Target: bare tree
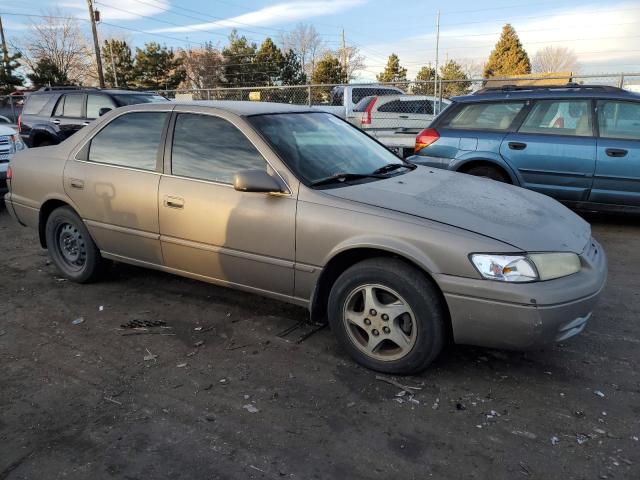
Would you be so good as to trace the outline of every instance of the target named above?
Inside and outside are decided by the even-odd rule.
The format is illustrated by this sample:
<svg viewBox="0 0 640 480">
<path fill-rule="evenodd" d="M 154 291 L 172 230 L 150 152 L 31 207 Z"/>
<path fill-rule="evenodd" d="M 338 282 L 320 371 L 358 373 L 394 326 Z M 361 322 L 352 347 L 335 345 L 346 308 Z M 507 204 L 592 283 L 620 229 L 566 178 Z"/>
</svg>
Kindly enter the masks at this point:
<svg viewBox="0 0 640 480">
<path fill-rule="evenodd" d="M 308 25 L 300 22 L 292 31 L 281 35 L 280 40 L 283 51 L 293 50 L 300 60 L 306 73 L 309 78 L 314 70 L 317 61 L 325 51 L 325 45 L 319 34 L 313 25 Z"/>
<path fill-rule="evenodd" d="M 351 45 L 346 45 L 344 49 L 340 48 L 333 52 L 332 53 L 343 62 L 346 56 L 346 77 L 345 81 L 348 82 L 355 78 L 357 73 L 365 68 L 365 57 L 360 53 L 360 49 L 358 47 Z"/>
<path fill-rule="evenodd" d="M 95 58 L 88 40 L 80 26 L 78 20 L 64 16 L 62 12 L 54 10 L 38 18 L 37 22 L 32 20 L 24 37 L 19 40 L 16 46 L 22 54 L 24 62 L 28 69 L 34 72 L 40 60 L 47 60 L 50 64 L 54 65 L 61 74 L 72 82 L 80 84 L 94 81 L 96 77 Z"/>
<path fill-rule="evenodd" d="M 219 49 L 209 42 L 199 49 L 178 50 L 178 56 L 181 60 L 187 76 L 181 85 L 182 88 L 195 89 L 214 88 L 223 84 L 224 74 L 224 58 Z"/>
<path fill-rule="evenodd" d="M 532 71 L 538 73 L 571 72 L 575 73 L 579 66 L 575 53 L 570 49 L 566 47 L 549 45 L 543 48 L 534 55 L 532 62 Z"/>
</svg>

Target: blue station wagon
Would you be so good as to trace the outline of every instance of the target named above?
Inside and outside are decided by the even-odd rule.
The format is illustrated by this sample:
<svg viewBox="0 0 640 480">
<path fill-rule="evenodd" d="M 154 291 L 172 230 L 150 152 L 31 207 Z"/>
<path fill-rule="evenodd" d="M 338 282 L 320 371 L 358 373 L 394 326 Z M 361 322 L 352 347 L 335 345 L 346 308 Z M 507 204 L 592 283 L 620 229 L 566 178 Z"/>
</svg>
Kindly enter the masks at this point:
<svg viewBox="0 0 640 480">
<path fill-rule="evenodd" d="M 407 160 L 415 163 L 457 171 L 510 183 L 549 195 L 576 208 L 599 210 L 640 210 L 640 95 L 619 88 L 606 86 L 585 86 L 572 84 L 558 87 L 509 87 L 483 89 L 473 94 L 453 98 L 453 103 L 423 131 L 416 137 L 416 154 Z"/>
</svg>

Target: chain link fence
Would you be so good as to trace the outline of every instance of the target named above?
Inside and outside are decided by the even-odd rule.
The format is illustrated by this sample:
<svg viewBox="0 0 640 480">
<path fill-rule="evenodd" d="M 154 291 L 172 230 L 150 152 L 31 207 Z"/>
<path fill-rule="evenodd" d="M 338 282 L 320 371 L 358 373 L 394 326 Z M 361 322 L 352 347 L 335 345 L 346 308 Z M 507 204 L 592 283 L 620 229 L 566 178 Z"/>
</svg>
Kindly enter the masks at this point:
<svg viewBox="0 0 640 480">
<path fill-rule="evenodd" d="M 449 102 L 449 97 L 471 93 L 483 88 L 510 85 L 526 86 L 559 85 L 574 83 L 589 85 L 605 85 L 619 87 L 640 92 L 640 73 L 623 73 L 599 75 L 575 75 L 571 74 L 536 76 L 531 75 L 503 78 L 427 81 L 407 81 L 387 83 L 328 84 L 318 85 L 268 86 L 170 90 L 161 90 L 157 92 L 171 99 L 186 101 L 195 100 L 233 100 L 271 102 L 309 106 L 330 111 L 345 118 L 358 127 L 377 137 L 406 133 L 411 134 L 426 127 L 430 122 Z M 0 124 L 16 124 L 27 96 L 15 94 L 0 97 Z"/>
</svg>

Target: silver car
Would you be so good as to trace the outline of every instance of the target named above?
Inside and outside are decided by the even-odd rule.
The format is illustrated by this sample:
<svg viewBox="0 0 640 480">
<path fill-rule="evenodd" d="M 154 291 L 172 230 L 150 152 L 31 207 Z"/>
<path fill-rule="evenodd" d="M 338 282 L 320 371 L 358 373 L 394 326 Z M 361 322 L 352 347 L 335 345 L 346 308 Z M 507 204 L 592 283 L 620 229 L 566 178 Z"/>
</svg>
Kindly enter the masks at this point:
<svg viewBox="0 0 640 480">
<path fill-rule="evenodd" d="M 82 283 L 97 279 L 111 260 L 130 263 L 264 295 L 308 307 L 314 320 L 328 320 L 343 348 L 359 363 L 382 372 L 404 374 L 422 370 L 437 356 L 448 340 L 490 347 L 521 349 L 564 340 L 583 331 L 605 282 L 607 266 L 604 250 L 591 236 L 590 225 L 556 201 L 534 192 L 476 177 L 404 163 L 361 131 L 331 114 L 280 104 L 241 102 L 194 102 L 186 104 L 143 104 L 112 111 L 59 145 L 20 152 L 11 162 L 7 209 L 22 224 L 38 230 L 42 244 L 63 276 Z"/>
</svg>

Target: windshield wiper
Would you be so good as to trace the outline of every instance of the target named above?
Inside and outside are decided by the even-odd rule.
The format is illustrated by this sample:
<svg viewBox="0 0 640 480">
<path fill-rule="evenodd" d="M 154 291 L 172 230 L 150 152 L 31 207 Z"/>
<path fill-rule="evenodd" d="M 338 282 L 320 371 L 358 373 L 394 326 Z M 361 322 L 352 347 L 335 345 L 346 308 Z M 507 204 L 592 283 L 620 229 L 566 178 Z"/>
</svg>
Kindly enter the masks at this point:
<svg viewBox="0 0 640 480">
<path fill-rule="evenodd" d="M 374 174 L 383 174 L 391 172 L 396 170 L 400 168 L 407 168 L 413 170 L 418 167 L 412 164 L 402 163 L 391 163 L 381 167 L 377 169 L 372 172 Z"/>
<path fill-rule="evenodd" d="M 310 183 L 312 187 L 334 183 L 344 182 L 350 180 L 356 180 L 366 178 L 378 178 L 376 179 L 386 178 L 385 176 L 378 174 L 374 173 L 370 174 L 348 173 L 339 173 L 323 178 L 317 180 Z"/>
</svg>

